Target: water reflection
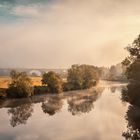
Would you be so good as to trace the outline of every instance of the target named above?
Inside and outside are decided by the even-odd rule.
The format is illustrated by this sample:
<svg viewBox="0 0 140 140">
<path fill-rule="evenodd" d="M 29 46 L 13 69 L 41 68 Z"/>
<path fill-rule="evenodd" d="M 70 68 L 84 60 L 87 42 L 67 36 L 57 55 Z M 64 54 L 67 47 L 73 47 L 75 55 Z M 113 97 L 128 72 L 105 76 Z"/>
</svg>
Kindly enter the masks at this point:
<svg viewBox="0 0 140 140">
<path fill-rule="evenodd" d="M 55 113 L 60 111 L 63 105 L 63 101 L 61 96 L 59 95 L 55 95 L 57 96 L 51 96 L 46 100 L 48 101 L 43 102 L 41 107 L 42 107 L 43 112 L 49 114 L 51 116 L 55 114 Z"/>
<path fill-rule="evenodd" d="M 17 107 L 12 108 L 8 109 L 8 113 L 10 116 L 10 122 L 11 126 L 15 127 L 16 126 L 22 124 L 26 124 L 28 119 L 31 117 L 33 111 L 33 107 L 32 104 L 28 103 L 30 104 L 24 104 Z"/>
<path fill-rule="evenodd" d="M 140 140 L 140 84 L 133 83 L 129 83 L 127 87 L 122 90 L 122 101 L 124 101 L 130 103 L 129 107 L 128 105 L 128 110 L 127 110 L 125 118 L 126 118 L 127 122 L 127 131 L 122 134 L 125 138 L 127 140 Z"/>
<path fill-rule="evenodd" d="M 123 117 L 127 109 L 126 105 L 125 108 L 119 98 L 122 86 L 117 83 L 108 83 L 92 89 L 77 91 L 72 91 L 64 93 L 60 95 L 41 95 L 35 96 L 31 98 L 25 99 L 0 100 L 0 121 L 1 125 L 0 132 L 0 139 L 5 140 L 5 139 L 10 140 L 13 136 L 13 139 L 18 140 L 30 140 L 34 139 L 38 140 L 43 139 L 48 139 L 52 140 L 54 139 L 58 140 L 84 139 L 90 140 L 92 139 L 105 140 L 103 139 L 112 140 L 117 140 L 122 139 L 122 133 L 124 130 L 123 137 L 129 136 L 129 132 L 132 134 L 129 124 L 128 131 L 125 131 L 126 126 L 124 117 Z M 135 125 L 136 130 L 138 127 L 138 120 Z M 128 113 L 126 116 L 127 122 L 131 116 L 127 117 Z M 9 123 L 13 128 L 9 127 Z M 49 115 L 51 117 L 46 117 Z M 133 124 L 135 122 L 134 118 Z M 10 134 L 10 138 L 8 137 Z M 135 110 L 134 109 L 129 110 Z"/>
<path fill-rule="evenodd" d="M 116 92 L 117 87 L 113 86 L 111 87 L 110 88 L 111 92 L 114 93 Z"/>
<path fill-rule="evenodd" d="M 62 109 L 64 100 L 66 100 L 68 105 L 68 109 L 67 110 L 73 115 L 79 115 L 85 113 L 89 113 L 94 107 L 93 103 L 100 97 L 104 89 L 105 88 L 95 88 L 97 89 L 93 89 L 81 91 L 75 91 L 58 95 L 47 95 L 35 96 L 31 98 L 26 99 L 22 99 L 16 100 L 18 99 L 8 100 L 1 100 L 0 103 L 0 107 L 3 108 L 8 108 L 7 111 L 8 114 L 10 118 L 10 123 L 12 127 L 15 127 L 22 124 L 26 124 L 28 119 L 32 116 L 34 104 L 39 103 L 40 103 L 43 113 L 48 114 L 51 116 L 55 115 L 58 112 Z"/>
<path fill-rule="evenodd" d="M 69 111 L 73 114 L 71 115 L 80 115 L 82 113 L 88 113 L 94 108 L 93 104 L 93 100 L 91 99 L 83 99 L 85 100 L 81 99 L 76 99 L 72 98 L 68 100 L 68 105 L 69 103 L 68 110 Z"/>
<path fill-rule="evenodd" d="M 130 104 L 140 106 L 140 84 L 131 83 L 130 85 L 129 83 L 127 87 L 123 89 L 122 94 L 122 100 L 129 102 Z"/>
<path fill-rule="evenodd" d="M 119 99 L 121 86 L 112 85 L 108 85 L 105 87 L 99 87 L 92 89 L 80 91 L 72 91 L 59 95 L 40 95 L 32 97 L 32 98 L 16 100 L 17 99 L 11 100 L 0 101 L 0 108 L 4 108 L 0 110 L 1 116 L 3 115 L 5 118 L 1 119 L 0 139 L 2 139 L 2 135 L 13 134 L 16 139 L 38 139 L 36 140 L 43 139 L 56 139 L 56 135 L 58 140 L 63 137 L 68 140 L 73 139 L 96 139 L 103 140 L 101 139 L 115 140 L 119 140 L 122 136 L 122 132 L 125 125 L 125 119 L 123 118 L 127 105 L 124 109 Z M 123 133 L 124 137 L 128 136 L 127 131 Z M 13 130 L 9 126 L 9 120 L 12 127 L 16 127 Z M 36 134 L 35 138 L 30 137 L 35 134 Z M 4 111 L 7 114 L 3 114 Z M 51 117 L 45 117 L 49 115 Z"/>
<path fill-rule="evenodd" d="M 128 110 L 126 114 L 126 119 L 128 122 L 127 127 L 127 131 L 122 134 L 125 138 L 127 140 L 139 140 L 140 138 L 140 108 L 134 105 L 132 106 L 131 104 L 128 108 Z"/>
<path fill-rule="evenodd" d="M 97 90 L 96 88 L 96 91 L 93 92 L 95 93 L 87 93 L 89 94 L 83 93 L 79 94 L 74 96 L 72 96 L 67 99 L 68 105 L 68 111 L 72 113 L 72 115 L 80 115 L 84 113 L 89 113 L 94 107 L 93 103 L 99 98 L 104 89 L 105 88 L 101 88 Z"/>
</svg>

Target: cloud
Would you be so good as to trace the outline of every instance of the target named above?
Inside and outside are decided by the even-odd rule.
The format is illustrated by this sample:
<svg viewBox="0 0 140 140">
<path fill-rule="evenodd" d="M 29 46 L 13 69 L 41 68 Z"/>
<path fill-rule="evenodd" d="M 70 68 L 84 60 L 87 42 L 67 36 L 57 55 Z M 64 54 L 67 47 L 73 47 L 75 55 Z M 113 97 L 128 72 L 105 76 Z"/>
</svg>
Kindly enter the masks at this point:
<svg viewBox="0 0 140 140">
<path fill-rule="evenodd" d="M 25 1 L 21 0 L 1 0 L 0 3 L 4 5 L 11 5 L 9 4 L 14 5 L 28 5 L 35 4 L 46 3 L 54 1 L 55 0 L 23 0 Z"/>
<path fill-rule="evenodd" d="M 19 16 L 25 16 L 28 17 L 26 16 L 31 17 L 36 17 L 40 15 L 38 10 L 37 9 L 37 8 L 29 6 L 19 6 L 14 8 L 12 13 Z"/>
<path fill-rule="evenodd" d="M 123 48 L 135 38 L 139 34 L 140 26 L 139 28 L 140 21 L 140 17 L 136 14 L 136 10 L 138 6 L 133 3 L 129 0 L 131 2 L 109 0 L 104 5 L 104 0 L 97 1 L 93 0 L 59 0 L 49 5 L 41 4 L 27 5 L 23 5 L 15 6 L 12 10 L 14 14 L 20 17 L 29 17 L 20 22 L 16 22 L 13 24 L 6 24 L 0 26 L 0 49 L 2 50 L 0 53 L 0 67 L 38 67 L 59 68 L 68 67 L 72 64 L 77 63 L 84 63 L 96 65 L 109 65 L 120 62 L 127 54 Z"/>
<path fill-rule="evenodd" d="M 0 5 L 1 9 L 0 10 L 0 23 L 3 23 L 4 21 L 5 25 L 7 20 L 8 22 L 10 21 L 6 19 L 10 19 L 12 23 L 13 22 L 23 22 L 21 21 L 27 19 L 32 18 L 37 15 L 38 11 L 37 10 L 42 8 L 38 8 L 44 6 L 46 7 L 56 1 L 57 0 L 3 0 L 5 1 L 0 1 Z"/>
</svg>

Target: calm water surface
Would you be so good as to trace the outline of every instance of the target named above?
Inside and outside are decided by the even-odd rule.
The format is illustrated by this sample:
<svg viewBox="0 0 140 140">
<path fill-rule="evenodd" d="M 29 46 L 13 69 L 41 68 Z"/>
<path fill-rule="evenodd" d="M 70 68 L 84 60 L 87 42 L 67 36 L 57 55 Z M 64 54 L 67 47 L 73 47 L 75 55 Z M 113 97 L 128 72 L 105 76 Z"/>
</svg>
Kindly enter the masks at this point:
<svg viewBox="0 0 140 140">
<path fill-rule="evenodd" d="M 76 91 L 65 93 L 61 95 L 43 95 L 34 97 L 30 99 L 0 101 L 0 140 L 122 140 L 125 138 L 121 135 L 127 130 L 127 122 L 125 118 L 126 113 L 128 109 L 128 104 L 121 101 L 121 89 L 126 86 L 124 84 L 107 82 L 103 84 L 95 89 L 86 90 L 82 91 Z"/>
</svg>

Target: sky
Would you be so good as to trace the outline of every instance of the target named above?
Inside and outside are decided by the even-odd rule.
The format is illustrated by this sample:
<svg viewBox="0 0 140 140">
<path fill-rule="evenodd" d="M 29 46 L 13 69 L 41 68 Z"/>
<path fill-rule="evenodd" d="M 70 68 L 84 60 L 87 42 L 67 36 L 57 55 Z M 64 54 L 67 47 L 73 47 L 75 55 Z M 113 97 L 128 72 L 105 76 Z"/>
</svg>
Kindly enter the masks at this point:
<svg viewBox="0 0 140 140">
<path fill-rule="evenodd" d="M 0 0 L 0 68 L 67 68 L 74 64 L 89 64 L 99 66 L 108 66 L 119 63 L 128 55 L 127 51 L 124 49 L 127 45 L 132 43 L 135 38 L 139 35 L 140 31 L 140 7 L 139 9 L 140 1 L 138 0 Z"/>
</svg>

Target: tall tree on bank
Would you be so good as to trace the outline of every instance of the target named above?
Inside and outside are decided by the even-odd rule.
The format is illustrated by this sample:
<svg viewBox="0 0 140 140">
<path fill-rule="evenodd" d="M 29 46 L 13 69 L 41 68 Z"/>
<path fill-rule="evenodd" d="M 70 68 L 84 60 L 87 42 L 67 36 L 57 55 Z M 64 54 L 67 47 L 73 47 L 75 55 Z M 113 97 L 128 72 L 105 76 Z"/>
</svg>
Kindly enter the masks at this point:
<svg viewBox="0 0 140 140">
<path fill-rule="evenodd" d="M 129 53 L 129 56 L 122 62 L 126 67 L 127 65 L 126 75 L 129 82 L 129 84 L 128 84 L 126 89 L 123 90 L 122 94 L 122 98 L 123 100 L 128 102 L 133 105 L 137 105 L 140 106 L 140 36 L 139 34 L 138 38 L 135 39 L 132 44 L 131 44 L 126 48 Z"/>
<path fill-rule="evenodd" d="M 140 82 L 140 36 L 139 34 L 138 38 L 135 39 L 132 44 L 128 45 L 126 48 L 129 53 L 129 55 L 122 63 L 126 66 L 127 66 L 126 74 L 127 78 L 129 81 L 130 82 L 136 82 L 134 83 Z"/>
</svg>

